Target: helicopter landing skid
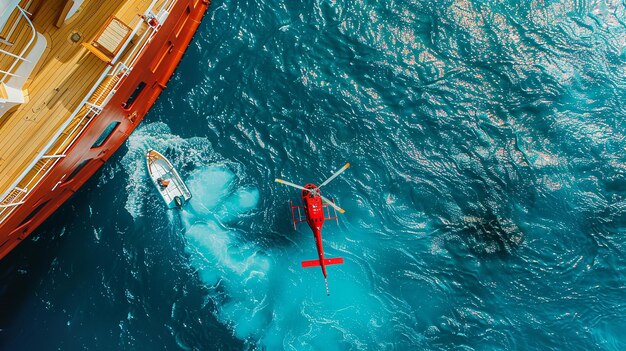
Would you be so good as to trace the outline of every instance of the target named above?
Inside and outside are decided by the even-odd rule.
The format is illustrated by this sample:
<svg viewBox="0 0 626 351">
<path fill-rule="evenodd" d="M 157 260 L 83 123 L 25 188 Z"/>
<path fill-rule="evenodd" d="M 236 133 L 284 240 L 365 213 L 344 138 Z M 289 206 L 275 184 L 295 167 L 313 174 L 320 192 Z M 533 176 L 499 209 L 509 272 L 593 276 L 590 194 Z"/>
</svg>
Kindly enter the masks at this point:
<svg viewBox="0 0 626 351">
<path fill-rule="evenodd" d="M 304 222 L 306 222 L 306 216 L 304 213 L 304 209 L 302 206 L 294 205 L 293 201 L 289 200 L 290 205 L 293 225 L 295 231 L 297 228 L 297 224 Z M 324 220 L 334 220 L 338 223 L 338 218 L 336 209 L 332 207 L 325 203 L 323 203 L 324 213 Z M 334 203 L 335 203 L 334 199 L 329 199 Z"/>
</svg>

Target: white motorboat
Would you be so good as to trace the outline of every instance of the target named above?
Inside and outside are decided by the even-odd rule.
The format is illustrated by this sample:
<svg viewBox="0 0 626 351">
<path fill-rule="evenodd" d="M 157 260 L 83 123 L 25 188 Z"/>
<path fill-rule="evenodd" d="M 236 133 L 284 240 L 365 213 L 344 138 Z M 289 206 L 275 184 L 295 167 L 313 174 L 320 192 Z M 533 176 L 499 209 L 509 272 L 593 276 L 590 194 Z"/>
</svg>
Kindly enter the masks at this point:
<svg viewBox="0 0 626 351">
<path fill-rule="evenodd" d="M 192 196 L 189 190 L 172 165 L 163 155 L 154 150 L 150 149 L 146 154 L 146 158 L 149 174 L 159 193 L 165 202 L 168 208 L 181 208 L 184 204 L 190 200 Z"/>
</svg>

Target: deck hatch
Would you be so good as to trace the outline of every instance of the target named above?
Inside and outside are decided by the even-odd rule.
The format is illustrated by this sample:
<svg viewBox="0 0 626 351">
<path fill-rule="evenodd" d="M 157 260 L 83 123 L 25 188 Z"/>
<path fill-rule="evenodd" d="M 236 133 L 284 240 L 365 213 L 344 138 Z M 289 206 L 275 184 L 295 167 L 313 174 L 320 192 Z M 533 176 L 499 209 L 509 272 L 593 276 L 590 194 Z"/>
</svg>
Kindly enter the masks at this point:
<svg viewBox="0 0 626 351">
<path fill-rule="evenodd" d="M 96 148 L 102 146 L 116 129 L 120 123 L 120 122 L 116 121 L 115 122 L 111 122 L 105 129 L 94 143 L 91 148 Z"/>
<path fill-rule="evenodd" d="M 47 201 L 39 205 L 27 216 L 22 220 L 18 226 L 19 227 L 20 227 L 27 223 L 32 219 L 46 206 L 49 201 Z"/>
<path fill-rule="evenodd" d="M 82 161 L 81 161 L 65 180 L 66 183 L 70 181 L 87 165 L 91 159 L 86 159 Z"/>
<path fill-rule="evenodd" d="M 122 104 L 122 107 L 127 110 L 131 108 L 135 101 L 141 93 L 146 86 L 146 83 L 142 81 L 137 86 L 133 92 L 128 98 L 127 101 Z"/>
</svg>

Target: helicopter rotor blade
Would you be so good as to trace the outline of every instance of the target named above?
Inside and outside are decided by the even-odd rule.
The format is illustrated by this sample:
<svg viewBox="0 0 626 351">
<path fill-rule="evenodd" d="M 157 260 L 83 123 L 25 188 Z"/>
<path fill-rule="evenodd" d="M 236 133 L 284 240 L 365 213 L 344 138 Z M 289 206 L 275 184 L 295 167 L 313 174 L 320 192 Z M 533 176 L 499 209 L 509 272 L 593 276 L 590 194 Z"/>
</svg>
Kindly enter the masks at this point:
<svg viewBox="0 0 626 351">
<path fill-rule="evenodd" d="M 336 209 L 338 211 L 343 214 L 345 211 L 337 205 L 332 201 L 323 196 L 320 195 L 320 196 L 324 202 L 325 202 L 329 205 Z"/>
<path fill-rule="evenodd" d="M 330 177 L 322 183 L 319 187 L 320 188 L 325 185 L 327 184 L 338 176 L 348 168 L 349 168 L 350 164 L 351 163 L 346 163 L 342 168 L 337 171 Z"/>
<path fill-rule="evenodd" d="M 282 179 L 277 179 L 279 178 L 275 179 L 276 182 L 299 189 L 304 190 L 311 192 L 311 190 L 303 187 L 299 185 L 286 181 Z"/>
</svg>

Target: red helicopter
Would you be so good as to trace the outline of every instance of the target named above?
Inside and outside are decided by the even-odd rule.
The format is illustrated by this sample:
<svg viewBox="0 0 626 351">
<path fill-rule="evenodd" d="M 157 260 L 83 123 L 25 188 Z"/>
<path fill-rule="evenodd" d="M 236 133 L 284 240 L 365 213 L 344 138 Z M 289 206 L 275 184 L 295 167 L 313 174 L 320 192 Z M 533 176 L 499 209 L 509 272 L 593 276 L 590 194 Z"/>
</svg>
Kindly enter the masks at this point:
<svg viewBox="0 0 626 351">
<path fill-rule="evenodd" d="M 325 258 L 322 243 L 322 236 L 321 231 L 325 220 L 338 220 L 336 212 L 344 213 L 345 211 L 338 206 L 331 200 L 321 195 L 320 188 L 327 184 L 334 179 L 348 168 L 351 164 L 347 163 L 319 186 L 312 184 L 306 184 L 304 187 L 281 179 L 275 179 L 275 181 L 301 190 L 302 206 L 295 205 L 290 201 L 294 230 L 297 224 L 306 221 L 313 232 L 316 243 L 318 254 L 318 259 L 306 261 L 302 261 L 302 267 L 305 268 L 320 266 L 325 280 L 327 296 L 329 293 L 326 266 L 336 264 L 343 264 L 343 258 Z M 332 214 L 328 205 L 330 205 L 334 210 Z M 303 210 L 306 216 L 301 215 Z"/>
</svg>

